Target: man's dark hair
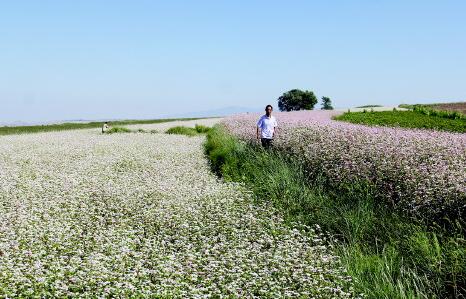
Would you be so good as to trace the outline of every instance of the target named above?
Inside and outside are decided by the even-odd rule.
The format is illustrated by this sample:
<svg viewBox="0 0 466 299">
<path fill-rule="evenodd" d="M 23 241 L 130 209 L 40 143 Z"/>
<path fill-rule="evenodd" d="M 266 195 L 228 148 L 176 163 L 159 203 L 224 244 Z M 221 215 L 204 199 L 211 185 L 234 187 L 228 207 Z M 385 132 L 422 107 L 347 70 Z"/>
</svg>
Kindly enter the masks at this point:
<svg viewBox="0 0 466 299">
<path fill-rule="evenodd" d="M 273 110 L 273 109 L 272 105 L 267 105 L 265 108 L 266 111 L 269 107 Z"/>
</svg>

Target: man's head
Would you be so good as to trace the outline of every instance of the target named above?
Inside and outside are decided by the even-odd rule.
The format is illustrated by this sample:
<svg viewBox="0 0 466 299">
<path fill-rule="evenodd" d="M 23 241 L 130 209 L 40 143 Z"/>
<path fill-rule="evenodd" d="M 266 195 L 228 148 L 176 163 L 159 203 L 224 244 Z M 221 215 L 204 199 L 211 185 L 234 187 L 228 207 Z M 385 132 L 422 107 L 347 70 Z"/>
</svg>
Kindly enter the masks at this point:
<svg viewBox="0 0 466 299">
<path fill-rule="evenodd" d="M 272 105 L 267 105 L 265 108 L 266 115 L 269 116 L 272 114 L 273 109 Z"/>
</svg>

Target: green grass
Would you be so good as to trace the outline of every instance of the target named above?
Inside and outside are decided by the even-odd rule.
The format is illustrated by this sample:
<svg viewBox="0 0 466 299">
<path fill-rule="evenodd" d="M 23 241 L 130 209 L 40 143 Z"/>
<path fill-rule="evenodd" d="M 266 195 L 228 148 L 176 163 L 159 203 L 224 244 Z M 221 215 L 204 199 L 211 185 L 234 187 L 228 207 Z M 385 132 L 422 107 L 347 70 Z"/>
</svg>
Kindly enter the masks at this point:
<svg viewBox="0 0 466 299">
<path fill-rule="evenodd" d="M 69 123 L 57 124 L 45 125 L 23 126 L 6 126 L 0 127 L 0 135 L 22 134 L 44 132 L 83 129 L 101 128 L 103 123 L 104 122 L 92 122 L 88 123 Z M 201 118 L 179 118 L 175 119 L 165 119 L 143 120 L 129 120 L 115 121 L 109 122 L 109 126 L 120 126 L 138 124 L 151 124 L 167 122 L 183 120 L 196 120 Z"/>
<path fill-rule="evenodd" d="M 384 107 L 381 105 L 364 105 L 362 106 L 358 106 L 355 108 L 365 108 L 380 107 Z"/>
<path fill-rule="evenodd" d="M 194 128 L 182 126 L 178 126 L 170 128 L 165 132 L 168 134 L 174 134 L 190 136 L 198 136 L 196 135 L 208 133 L 211 128 L 206 126 L 196 124 Z"/>
<path fill-rule="evenodd" d="M 110 128 L 108 131 L 104 132 L 107 134 L 120 133 L 128 133 L 133 132 L 133 131 L 127 128 L 123 127 L 114 127 Z"/>
<path fill-rule="evenodd" d="M 274 150 L 267 150 L 238 140 L 227 134 L 219 125 L 208 133 L 205 148 L 206 155 L 210 161 L 213 171 L 228 181 L 242 182 L 254 193 L 258 201 L 269 200 L 283 214 L 285 221 L 291 224 L 298 222 L 310 225 L 318 224 L 337 239 L 333 241 L 335 251 L 341 258 L 344 265 L 354 279 L 357 291 L 365 293 L 369 298 L 453 298 L 466 294 L 466 244 L 461 226 L 454 229 L 433 228 L 429 230 L 426 226 L 389 208 L 378 202 L 361 188 L 354 191 L 333 190 L 326 187 L 324 178 L 310 181 L 306 174 L 305 166 L 285 153 Z M 356 188 L 345 188 L 349 190 L 356 190 Z"/>
<path fill-rule="evenodd" d="M 348 112 L 334 118 L 337 120 L 345 121 L 353 123 L 370 125 L 371 126 L 381 126 L 400 127 L 411 128 L 428 129 L 453 132 L 458 132 L 462 133 L 466 132 L 466 119 L 453 119 L 432 115 L 423 114 L 416 111 L 381 111 L 379 112 Z"/>
<path fill-rule="evenodd" d="M 195 128 L 196 132 L 201 133 L 207 133 L 209 132 L 211 128 L 206 126 L 196 124 L 194 130 Z"/>
<path fill-rule="evenodd" d="M 166 132 L 166 134 L 173 134 L 190 136 L 194 136 L 198 135 L 198 132 L 193 128 L 182 126 L 177 126 L 175 127 L 169 128 Z"/>
</svg>

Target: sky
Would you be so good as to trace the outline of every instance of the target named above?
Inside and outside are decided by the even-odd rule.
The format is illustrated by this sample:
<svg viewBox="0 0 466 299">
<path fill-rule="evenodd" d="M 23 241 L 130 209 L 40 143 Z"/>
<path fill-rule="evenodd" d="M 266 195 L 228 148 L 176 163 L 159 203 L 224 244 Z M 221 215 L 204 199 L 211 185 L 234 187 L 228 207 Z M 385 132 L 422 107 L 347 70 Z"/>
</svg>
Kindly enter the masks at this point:
<svg viewBox="0 0 466 299">
<path fill-rule="evenodd" d="M 98 0 L 24 1 L 0 1 L 0 123 L 19 121 L 29 122 L 80 119 L 153 118 L 233 106 L 258 107 L 277 104 L 277 99 L 282 93 L 295 88 L 314 91 L 318 97 L 329 96 L 336 107 L 344 108 L 367 104 L 397 105 L 403 103 L 466 101 L 466 1 L 337 1 L 257 1 L 253 0 L 219 1 L 110 1 Z"/>
</svg>

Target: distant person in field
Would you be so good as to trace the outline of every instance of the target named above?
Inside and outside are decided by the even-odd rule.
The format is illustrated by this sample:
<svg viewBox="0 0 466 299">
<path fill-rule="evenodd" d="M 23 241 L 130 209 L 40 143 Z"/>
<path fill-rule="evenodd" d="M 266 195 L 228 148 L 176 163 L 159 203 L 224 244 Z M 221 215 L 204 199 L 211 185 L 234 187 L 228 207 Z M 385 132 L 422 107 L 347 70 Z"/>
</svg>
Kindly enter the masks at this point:
<svg viewBox="0 0 466 299">
<path fill-rule="evenodd" d="M 105 122 L 102 127 L 102 133 L 106 133 L 109 129 L 109 127 L 108 122 Z"/>
<path fill-rule="evenodd" d="M 272 116 L 273 108 L 271 105 L 267 105 L 265 109 L 265 115 L 261 116 L 261 117 L 257 123 L 257 139 L 260 138 L 262 146 L 265 148 L 271 148 L 277 129 L 277 122 L 274 116 Z"/>
</svg>

